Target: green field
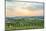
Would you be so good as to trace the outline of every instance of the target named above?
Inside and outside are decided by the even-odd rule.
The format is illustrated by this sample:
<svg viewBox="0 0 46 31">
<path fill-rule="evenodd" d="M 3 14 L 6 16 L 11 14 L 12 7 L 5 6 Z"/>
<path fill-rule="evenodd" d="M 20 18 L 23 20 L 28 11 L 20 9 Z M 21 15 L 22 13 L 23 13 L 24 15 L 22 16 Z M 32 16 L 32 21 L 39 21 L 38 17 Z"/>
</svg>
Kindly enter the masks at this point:
<svg viewBox="0 0 46 31">
<path fill-rule="evenodd" d="M 8 23 L 7 21 L 5 24 L 5 30 L 20 30 L 31 29 L 43 29 L 44 27 L 44 19 L 42 18 L 43 19 L 33 17 L 31 18 L 17 18 L 15 19 L 11 18 L 7 19 L 11 22 Z"/>
</svg>

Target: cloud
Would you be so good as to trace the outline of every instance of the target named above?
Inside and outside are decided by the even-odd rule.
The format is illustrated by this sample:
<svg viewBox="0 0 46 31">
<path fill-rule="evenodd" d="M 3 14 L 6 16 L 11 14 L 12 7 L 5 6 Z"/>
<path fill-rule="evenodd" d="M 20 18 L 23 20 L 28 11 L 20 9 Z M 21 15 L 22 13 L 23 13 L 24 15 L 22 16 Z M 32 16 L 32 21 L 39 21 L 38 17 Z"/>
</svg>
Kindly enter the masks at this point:
<svg viewBox="0 0 46 31">
<path fill-rule="evenodd" d="M 32 3 L 31 6 L 29 6 L 25 7 L 29 10 L 43 10 L 44 6 L 43 7 L 43 2 L 42 4 L 40 3 Z"/>
<path fill-rule="evenodd" d="M 21 2 L 16 2 L 16 3 L 10 0 L 8 0 L 6 4 L 7 5 L 6 12 L 6 16 L 43 16 L 43 3 L 33 3 Z M 8 3 L 8 1 L 9 1 L 9 2 Z"/>
<path fill-rule="evenodd" d="M 26 9 L 24 9 L 17 7 L 16 8 L 10 7 L 12 8 L 8 8 L 6 12 L 6 16 L 43 16 L 43 10 L 37 10 L 31 11 L 33 10 L 30 11 Z"/>
<path fill-rule="evenodd" d="M 18 1 L 32 1 L 43 2 L 43 0 L 15 0 Z"/>
<path fill-rule="evenodd" d="M 12 0 L 6 0 L 6 8 L 12 6 L 16 6 L 16 1 Z"/>
<path fill-rule="evenodd" d="M 33 3 L 21 2 L 17 2 L 16 5 L 16 7 L 19 7 L 24 9 L 33 10 L 43 10 L 44 6 L 43 7 L 43 3 Z"/>
<path fill-rule="evenodd" d="M 19 7 L 26 9 L 26 8 L 30 10 L 30 9 L 34 9 L 32 10 L 37 9 L 43 9 L 43 3 L 35 3 L 34 1 L 34 3 L 22 2 L 16 2 L 16 0 L 6 0 L 6 7 L 10 6 L 14 6 Z M 21 0 L 17 0 L 19 1 Z M 31 0 L 27 0 L 29 1 Z"/>
</svg>

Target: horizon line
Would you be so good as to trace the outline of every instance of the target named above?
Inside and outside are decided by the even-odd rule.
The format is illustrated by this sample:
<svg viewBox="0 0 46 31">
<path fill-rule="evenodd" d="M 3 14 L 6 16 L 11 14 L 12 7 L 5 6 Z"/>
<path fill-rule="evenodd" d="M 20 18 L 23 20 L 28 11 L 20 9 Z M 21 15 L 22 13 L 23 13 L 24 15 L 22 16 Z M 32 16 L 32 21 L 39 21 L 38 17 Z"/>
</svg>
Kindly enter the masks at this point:
<svg viewBox="0 0 46 31">
<path fill-rule="evenodd" d="M 7 17 L 17 17 L 15 16 L 4 16 Z M 19 17 L 19 16 L 18 15 L 18 17 Z M 23 16 L 22 15 L 22 17 L 23 17 Z M 26 17 L 26 16 L 25 15 L 25 17 Z"/>
</svg>

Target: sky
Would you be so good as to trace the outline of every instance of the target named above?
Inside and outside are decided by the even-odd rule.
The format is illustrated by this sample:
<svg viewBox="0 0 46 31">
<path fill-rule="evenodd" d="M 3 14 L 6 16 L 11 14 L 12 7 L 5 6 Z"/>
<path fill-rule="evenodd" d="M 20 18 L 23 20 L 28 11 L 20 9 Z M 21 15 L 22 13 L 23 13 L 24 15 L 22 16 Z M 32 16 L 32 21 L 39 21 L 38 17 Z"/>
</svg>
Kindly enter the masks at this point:
<svg viewBox="0 0 46 31">
<path fill-rule="evenodd" d="M 19 0 L 19 1 L 30 1 L 30 2 L 17 2 L 18 0 L 6 0 L 6 16 L 43 16 L 43 3 L 30 3 L 31 2 L 30 0 Z M 32 0 L 32 1 L 34 1 Z M 37 0 L 37 1 L 39 1 Z M 41 1 L 41 2 L 43 2 Z"/>
</svg>

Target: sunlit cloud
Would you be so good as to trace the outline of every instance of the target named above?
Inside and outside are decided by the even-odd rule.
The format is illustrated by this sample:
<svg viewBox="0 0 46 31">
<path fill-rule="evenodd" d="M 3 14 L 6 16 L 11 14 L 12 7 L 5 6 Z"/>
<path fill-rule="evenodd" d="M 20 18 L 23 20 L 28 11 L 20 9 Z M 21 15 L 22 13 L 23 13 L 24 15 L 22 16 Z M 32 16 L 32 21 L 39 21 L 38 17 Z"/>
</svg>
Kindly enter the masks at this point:
<svg viewBox="0 0 46 31">
<path fill-rule="evenodd" d="M 17 2 L 16 5 L 16 7 L 19 7 L 25 9 L 32 10 L 36 10 L 43 9 L 43 3 L 33 3 L 21 2 Z"/>
<path fill-rule="evenodd" d="M 6 16 L 43 16 L 43 7 L 44 9 L 43 3 L 34 3 L 22 2 L 17 2 L 14 0 L 7 0 L 6 3 Z"/>
</svg>

